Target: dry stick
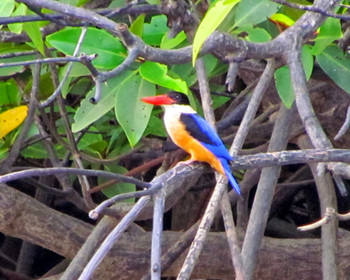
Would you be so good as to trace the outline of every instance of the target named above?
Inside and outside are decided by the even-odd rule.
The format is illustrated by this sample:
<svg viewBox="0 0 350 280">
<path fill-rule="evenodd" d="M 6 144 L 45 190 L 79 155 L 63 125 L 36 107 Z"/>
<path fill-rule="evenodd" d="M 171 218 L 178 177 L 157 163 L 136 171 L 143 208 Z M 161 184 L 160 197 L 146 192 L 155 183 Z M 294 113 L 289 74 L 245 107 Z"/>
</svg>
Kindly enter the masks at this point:
<svg viewBox="0 0 350 280">
<path fill-rule="evenodd" d="M 229 201 L 226 189 L 224 189 L 223 195 L 229 204 L 222 202 L 221 205 L 221 211 L 224 218 L 224 222 L 226 231 L 227 238 L 232 258 L 234 269 L 239 273 L 237 274 L 242 276 L 241 274 L 242 270 L 242 260 L 240 254 L 240 250 L 235 238 L 237 235 L 234 224 L 232 210 L 230 206 L 228 201 Z M 210 90 L 207 77 L 202 57 L 196 61 L 196 68 L 199 84 L 200 91 L 202 102 L 203 109 L 206 120 L 215 128 L 215 119 L 214 112 L 212 106 L 212 102 L 210 94 Z M 216 174 L 217 181 L 224 179 L 225 178 L 221 175 L 217 173 Z M 215 211 L 211 212 L 215 217 Z M 224 184 L 228 185 L 226 179 Z M 235 265 L 239 266 L 236 269 Z M 229 74 L 233 74 L 230 71 Z"/>
<path fill-rule="evenodd" d="M 193 248 L 192 255 L 189 253 L 180 273 L 177 279 L 185 279 L 189 278 L 192 271 L 197 261 L 201 251 L 204 241 L 212 223 L 216 213 L 218 207 L 218 203 L 220 200 L 223 193 L 226 189 L 227 181 L 222 175 L 216 174 L 217 182 L 218 182 L 215 188 L 220 190 L 218 192 L 214 192 L 211 198 L 202 221 L 207 220 L 206 227 L 201 229 L 201 225 L 203 228 L 203 224 L 201 221 L 199 229 L 197 233 L 196 238 L 192 244 L 191 248 Z M 211 106 L 212 101 L 211 100 L 209 86 L 206 75 L 204 66 L 202 58 L 196 61 L 196 68 L 198 77 L 201 96 L 202 100 L 202 104 L 206 120 L 215 128 L 215 119 L 213 110 Z M 225 217 L 230 216 L 233 222 L 232 211 L 230 207 L 224 207 L 229 214 L 225 215 Z M 228 232 L 228 241 L 230 241 L 230 236 L 236 233 L 232 233 L 233 228 L 230 223 L 225 226 L 231 229 L 229 234 Z M 237 250 L 232 250 L 231 252 L 232 256 L 237 254 Z M 238 260 L 239 256 L 238 256 L 233 257 Z M 234 247 L 229 246 L 231 250 Z M 228 222 L 228 220 L 226 219 L 223 221 Z"/>
<path fill-rule="evenodd" d="M 73 66 L 73 62 L 69 62 L 68 65 L 66 72 L 58 86 L 56 88 L 54 92 L 49 98 L 42 102 L 41 102 L 40 106 L 45 107 L 52 103 L 61 92 L 62 87 L 64 86 L 68 78 L 70 73 Z M 83 27 L 81 33 L 74 51 L 72 56 L 75 57 L 77 56 L 82 44 L 85 37 L 87 31 L 87 27 Z"/>
<path fill-rule="evenodd" d="M 346 118 L 344 122 L 344 123 L 337 134 L 334 138 L 334 140 L 339 140 L 343 135 L 344 137 L 344 135 L 350 127 L 350 105 L 347 110 Z"/>
<path fill-rule="evenodd" d="M 297 108 L 307 133 L 314 147 L 319 148 L 332 148 L 332 145 L 323 130 L 314 112 L 310 99 L 305 76 L 300 57 L 301 48 L 297 46 L 288 54 L 292 83 L 296 99 Z M 337 237 L 335 233 L 337 230 L 337 220 L 322 227 L 322 268 L 324 279 L 337 279 L 337 261 L 336 257 L 337 251 Z M 328 188 L 319 193 L 321 208 L 321 213 L 325 213 L 327 206 L 337 210 L 337 203 L 334 188 Z M 334 175 L 335 180 L 337 178 L 342 182 L 341 178 L 337 175 Z M 332 186 L 331 181 L 329 186 Z M 316 175 L 315 179 L 319 177 Z"/>
<path fill-rule="evenodd" d="M 331 172 L 338 175 L 344 178 L 349 179 L 350 179 L 350 165 L 340 162 L 329 162 L 327 166 L 329 170 L 333 171 Z"/>
<path fill-rule="evenodd" d="M 196 234 L 199 225 L 199 221 L 198 221 L 188 229 L 172 246 L 162 257 L 161 262 L 161 266 L 163 271 L 167 270 L 170 266 L 181 254 L 185 249 L 187 249 L 193 240 Z M 147 274 L 143 276 L 141 280 L 150 280 L 151 276 L 149 272 Z"/>
<path fill-rule="evenodd" d="M 260 178 L 254 200 L 242 249 L 242 254 L 246 279 L 248 280 L 253 279 L 254 272 L 256 267 L 259 251 L 270 210 L 274 192 L 280 172 L 280 166 L 271 166 L 263 169 Z M 295 107 L 289 110 L 285 106 L 281 106 L 270 141 L 268 151 L 276 151 L 285 149 L 289 138 L 289 129 L 294 111 Z"/>
<path fill-rule="evenodd" d="M 215 127 L 215 118 L 212 106 L 212 100 L 210 94 L 210 90 L 208 82 L 208 79 L 206 74 L 204 65 L 203 60 L 204 59 L 200 58 L 198 59 L 197 59 L 195 67 L 196 67 L 196 70 L 199 86 L 203 110 L 205 118 L 214 129 Z"/>
<path fill-rule="evenodd" d="M 338 220 L 334 219 L 322 226 L 321 230 L 322 250 L 322 263 L 323 279 L 329 280 L 334 279 L 334 280 L 338 279 L 338 262 L 337 257 L 338 251 L 337 240 Z M 321 213 L 327 213 L 327 208 L 331 208 L 336 211 L 337 204 L 335 191 L 333 182 L 329 173 L 324 173 L 320 174 L 318 171 L 318 163 L 309 163 L 315 181 L 320 202 L 321 209 Z M 313 146 L 312 144 L 306 135 L 305 135 L 298 138 L 297 142 L 299 146 L 303 149 L 309 148 Z"/>
<path fill-rule="evenodd" d="M 222 196 L 226 188 L 226 184 L 221 183 L 221 180 L 216 186 L 207 207 L 194 240 L 192 243 L 184 264 L 177 279 L 180 280 L 185 280 L 189 279 L 203 247 L 203 243 L 213 221 L 214 217 L 212 213 L 216 211 Z M 269 61 L 259 82 L 254 92 L 243 119 L 230 150 L 231 155 L 236 155 L 243 144 L 248 132 L 249 127 L 257 111 L 264 92 L 266 91 L 269 82 L 273 76 L 274 65 L 274 61 Z"/>
<path fill-rule="evenodd" d="M 84 268 L 87 264 L 91 256 L 97 249 L 101 244 L 108 234 L 116 225 L 120 220 L 108 216 L 104 216 L 95 227 L 75 256 L 59 280 L 68 280 L 77 279 L 82 272 Z M 140 233 L 145 231 L 135 225 L 131 225 L 133 230 Z M 113 210 L 115 210 L 119 207 L 117 205 L 112 207 Z"/>
<path fill-rule="evenodd" d="M 28 111 L 27 116 L 22 126 L 21 130 L 10 151 L 8 156 L 1 163 L 0 170 L 0 174 L 7 173 L 10 171 L 18 156 L 23 143 L 31 126 L 33 122 L 35 112 L 37 105 L 37 95 L 39 90 L 40 70 L 40 65 L 38 64 L 34 66 L 33 74 L 33 78 L 32 87 L 31 91 Z"/>
<path fill-rule="evenodd" d="M 65 174 L 59 174 L 56 176 L 63 190 L 70 193 L 66 197 L 68 200 L 80 209 L 86 212 L 89 210 L 86 206 L 85 202 L 77 191 L 74 190 L 69 181 L 69 177 Z M 52 141 L 45 140 L 48 135 L 45 127 L 43 126 L 41 118 L 39 116 L 35 116 L 35 122 L 40 134 L 44 137 L 43 143 L 46 150 L 48 154 L 49 159 L 53 167 L 60 167 L 60 162 L 58 158 L 54 149 Z M 41 111 L 44 115 L 43 109 L 39 107 L 39 111 Z"/>
<path fill-rule="evenodd" d="M 151 258 L 151 280 L 160 280 L 162 271 L 161 264 L 161 255 L 162 251 L 161 249 L 163 226 L 164 207 L 166 194 L 164 189 L 160 189 L 154 196 L 153 194 L 154 204 L 153 224 L 152 233 Z"/>
<path fill-rule="evenodd" d="M 106 255 L 112 247 L 116 241 L 132 222 L 136 217 L 148 203 L 150 200 L 150 196 L 145 196 L 140 199 L 134 206 L 124 217 L 120 223 L 116 226 L 103 242 L 89 262 L 84 269 L 78 280 L 86 280 L 91 279 L 93 273 L 102 260 Z"/>
<path fill-rule="evenodd" d="M 82 57 L 75 57 L 68 56 L 64 57 L 46 58 L 44 58 L 17 62 L 9 63 L 2 63 L 0 64 L 0 68 L 4 68 L 18 66 L 29 66 L 35 64 L 53 63 L 57 63 L 57 64 L 61 63 L 64 64 L 68 62 L 78 62 L 82 63 L 81 58 Z M 95 57 L 93 56 L 88 56 L 88 59 L 92 60 Z"/>
<path fill-rule="evenodd" d="M 274 60 L 269 60 L 266 67 L 254 91 L 244 116 L 237 132 L 234 140 L 230 150 L 231 155 L 235 156 L 242 147 L 249 130 L 257 111 L 263 96 L 267 89 L 273 76 L 274 71 L 275 67 L 274 68 L 275 63 Z M 245 265 L 243 261 L 243 266 L 245 270 Z"/>
<path fill-rule="evenodd" d="M 297 229 L 300 231 L 306 231 L 315 229 L 330 222 L 335 219 L 337 219 L 341 221 L 345 221 L 350 220 L 350 212 L 344 214 L 340 214 L 335 211 L 335 209 L 328 207 L 327 206 L 324 216 L 319 220 L 313 223 L 298 227 Z"/>
<path fill-rule="evenodd" d="M 91 176 L 100 177 L 104 177 L 112 179 L 117 179 L 120 181 L 131 183 L 143 188 L 150 188 L 152 185 L 149 183 L 138 180 L 132 177 L 130 177 L 105 171 L 97 170 L 92 170 L 75 168 L 61 167 L 54 167 L 52 168 L 38 168 L 28 169 L 20 171 L 9 173 L 5 175 L 0 175 L 0 183 L 5 183 L 10 181 L 17 180 L 22 178 L 38 176 L 46 176 L 62 174 L 69 174 Z"/>
<path fill-rule="evenodd" d="M 236 79 L 238 74 L 239 68 L 239 63 L 237 62 L 230 62 L 225 83 L 225 87 L 227 92 L 233 92 Z"/>
<path fill-rule="evenodd" d="M 55 96 L 58 104 L 60 114 L 65 130 L 66 135 L 69 141 L 69 147 L 72 152 L 73 158 L 75 164 L 78 168 L 83 169 L 83 164 L 81 160 L 79 151 L 78 151 L 76 142 L 75 141 L 74 136 L 71 130 L 71 125 L 68 116 L 63 98 L 60 94 L 62 92 L 59 90 L 60 86 L 58 76 L 58 72 L 56 67 L 54 64 L 50 63 L 52 78 L 54 84 L 57 90 L 57 92 Z M 77 176 L 80 183 L 82 192 L 87 208 L 91 208 L 96 207 L 90 195 L 87 191 L 91 188 L 88 180 L 86 176 Z M 75 50 L 75 54 L 79 51 L 86 33 L 86 28 L 84 28 L 80 35 L 78 44 Z M 69 177 L 66 177 L 67 182 Z M 47 53 L 49 56 L 50 54 L 48 51 Z"/>
<path fill-rule="evenodd" d="M 294 3 L 289 1 L 281 0 L 271 0 L 274 2 L 290 7 L 296 9 L 312 12 L 319 13 L 325 16 L 330 17 L 342 19 L 347 20 L 349 20 L 349 16 L 345 15 L 328 12 L 324 9 L 322 7 L 320 8 L 314 6 L 316 5 L 305 5 Z"/>
<path fill-rule="evenodd" d="M 220 206 L 222 215 L 224 222 L 225 230 L 227 237 L 229 246 L 234 269 L 235 270 L 236 280 L 244 280 L 244 273 L 243 262 L 242 257 L 240 253 L 240 244 L 238 238 L 231 208 L 231 206 L 227 192 L 224 192 L 221 202 Z"/>
</svg>

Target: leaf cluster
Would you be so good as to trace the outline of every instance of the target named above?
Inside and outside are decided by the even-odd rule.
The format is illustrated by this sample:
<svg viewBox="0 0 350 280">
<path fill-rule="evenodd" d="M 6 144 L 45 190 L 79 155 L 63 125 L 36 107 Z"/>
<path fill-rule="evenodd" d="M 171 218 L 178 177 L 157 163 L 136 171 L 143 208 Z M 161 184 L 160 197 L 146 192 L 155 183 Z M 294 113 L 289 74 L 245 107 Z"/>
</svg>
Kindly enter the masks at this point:
<svg viewBox="0 0 350 280">
<path fill-rule="evenodd" d="M 339 88 L 350 94 L 350 60 L 348 56 L 347 23 L 346 15 L 347 6 L 340 6 L 334 10 L 334 17 L 324 17 L 312 34 L 295 35 L 293 28 L 300 28 L 300 33 L 313 28 L 311 23 L 303 29 L 298 24 L 308 12 L 283 5 L 279 1 L 261 0 L 231 0 L 199 1 L 188 4 L 182 1 L 148 1 L 144 3 L 125 3 L 119 0 L 113 0 L 103 9 L 95 9 L 92 3 L 82 0 L 56 2 L 48 0 L 45 8 L 38 7 L 40 0 L 2 0 L 0 4 L 0 34 L 4 40 L 0 47 L 0 173 L 9 173 L 21 163 L 27 166 L 67 166 L 74 165 L 80 168 L 99 169 L 119 174 L 153 177 L 150 168 L 163 162 L 163 152 L 159 139 L 164 140 L 167 136 L 161 120 L 162 114 L 160 109 L 141 102 L 141 98 L 174 90 L 188 95 L 192 105 L 201 115 L 208 113 L 205 105 L 211 106 L 223 121 L 218 123 L 219 133 L 223 133 L 227 144 L 237 130 L 233 125 L 236 119 L 232 109 L 242 105 L 241 112 L 247 109 L 244 98 L 248 103 L 261 72 L 259 68 L 267 66 L 264 73 L 271 76 L 281 104 L 292 111 L 297 95 L 296 84 L 302 80 L 309 81 L 320 71 Z M 95 201 L 99 202 L 104 198 L 135 191 L 137 187 L 129 182 L 108 181 L 100 177 L 90 181 L 80 175 L 73 178 L 60 174 L 57 179 L 67 199 L 85 212 L 95 207 Z M 267 109 L 252 124 L 251 140 L 246 142 L 245 148 L 265 149 L 267 145 L 262 138 L 264 127 L 269 139 L 272 129 L 268 125 L 275 121 L 276 108 L 267 108 L 268 98 L 261 110 Z M 198 73 L 203 63 L 204 67 L 207 91 L 215 94 L 211 95 L 212 104 L 205 104 L 203 96 L 203 80 Z M 296 48 L 297 58 L 286 52 L 290 46 L 278 45 L 290 33 L 295 41 L 288 41 Z M 309 7 L 314 7 L 310 0 L 294 0 L 293 4 Z M 301 61 L 302 75 L 297 79 L 293 76 L 297 69 L 291 67 Z M 332 146 L 317 145 L 322 137 L 314 137 L 315 147 L 328 148 Z M 186 26 L 185 17 L 192 17 L 193 26 Z M 102 189 L 103 198 L 90 195 Z M 311 139 L 311 133 L 306 120 L 304 125 Z M 243 64 L 248 60 L 254 60 L 256 64 Z M 184 7 L 186 14 L 176 14 Z M 131 198 L 127 202 L 134 203 L 135 199 Z M 145 163 L 151 159 L 155 161 L 150 164 Z M 99 185 L 95 190 L 91 185 Z M 84 6 L 90 9 L 79 9 Z"/>
</svg>

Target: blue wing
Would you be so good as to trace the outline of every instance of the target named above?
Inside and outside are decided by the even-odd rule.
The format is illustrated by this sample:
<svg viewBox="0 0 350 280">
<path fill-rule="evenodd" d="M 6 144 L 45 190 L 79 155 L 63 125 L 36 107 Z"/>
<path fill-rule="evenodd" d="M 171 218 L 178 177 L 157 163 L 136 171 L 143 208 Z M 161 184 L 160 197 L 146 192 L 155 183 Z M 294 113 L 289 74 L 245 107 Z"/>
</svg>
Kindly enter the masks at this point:
<svg viewBox="0 0 350 280">
<path fill-rule="evenodd" d="M 180 117 L 180 121 L 184 124 L 186 129 L 190 134 L 192 136 L 199 141 L 219 159 L 223 167 L 225 173 L 228 179 L 230 184 L 239 195 L 241 195 L 240 188 L 237 182 L 231 172 L 229 163 L 232 159 L 222 141 L 218 135 L 215 131 L 202 117 L 197 114 L 187 114 L 183 113 Z"/>
<path fill-rule="evenodd" d="M 226 175 L 228 179 L 230 184 L 235 191 L 236 191 L 238 195 L 242 195 L 241 194 L 240 188 L 236 180 L 232 174 L 231 171 L 230 166 L 227 160 L 225 159 L 220 159 L 220 161 L 224 169 Z"/>
<path fill-rule="evenodd" d="M 190 134 L 192 136 L 199 141 L 209 150 L 216 156 L 220 158 L 224 158 L 229 161 L 233 160 L 232 159 L 222 141 L 218 135 L 215 131 L 209 124 L 207 121 L 197 114 L 189 114 L 183 113 L 180 118 L 181 122 L 185 124 L 185 128 Z"/>
</svg>

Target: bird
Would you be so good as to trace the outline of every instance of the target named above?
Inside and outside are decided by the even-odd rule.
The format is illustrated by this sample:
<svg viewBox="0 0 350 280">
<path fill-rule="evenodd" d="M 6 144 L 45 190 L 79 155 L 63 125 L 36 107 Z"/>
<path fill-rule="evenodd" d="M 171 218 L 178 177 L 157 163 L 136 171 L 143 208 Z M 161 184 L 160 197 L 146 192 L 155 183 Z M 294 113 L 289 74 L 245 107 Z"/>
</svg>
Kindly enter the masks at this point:
<svg viewBox="0 0 350 280">
<path fill-rule="evenodd" d="M 220 138 L 212 126 L 203 118 L 190 106 L 188 97 L 183 93 L 171 91 L 165 94 L 154 96 L 140 98 L 144 102 L 150 104 L 163 106 L 164 114 L 163 119 L 167 133 L 175 144 L 187 152 L 190 156 L 189 162 L 196 161 L 206 162 L 222 175 L 226 176 L 230 184 L 237 193 L 241 195 L 240 188 L 230 169 L 230 163 L 233 159 Z"/>
</svg>

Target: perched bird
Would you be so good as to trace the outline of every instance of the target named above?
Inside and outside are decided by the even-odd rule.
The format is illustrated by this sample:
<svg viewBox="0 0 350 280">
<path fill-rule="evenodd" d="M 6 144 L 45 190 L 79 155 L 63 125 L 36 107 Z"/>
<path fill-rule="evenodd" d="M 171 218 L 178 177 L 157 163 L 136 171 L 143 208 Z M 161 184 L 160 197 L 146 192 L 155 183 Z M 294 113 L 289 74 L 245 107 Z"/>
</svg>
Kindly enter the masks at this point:
<svg viewBox="0 0 350 280">
<path fill-rule="evenodd" d="M 220 138 L 212 127 L 189 105 L 189 101 L 186 95 L 178 92 L 170 92 L 166 94 L 152 97 L 148 97 L 140 98 L 143 102 L 156 105 L 161 105 L 165 111 L 164 116 L 164 122 L 167 131 L 174 143 L 191 155 L 190 161 L 201 161 L 209 164 L 222 175 L 226 175 L 231 185 L 239 195 L 241 194 L 239 186 L 231 172 L 229 162 L 233 160 Z"/>
</svg>

